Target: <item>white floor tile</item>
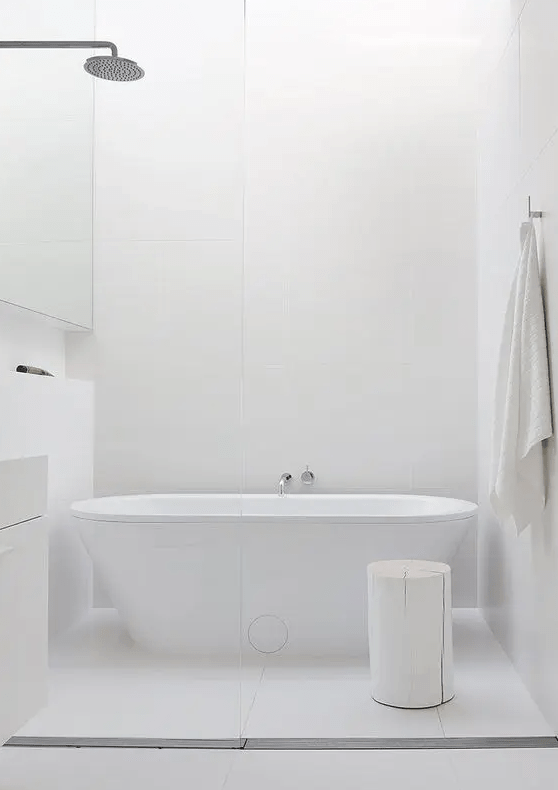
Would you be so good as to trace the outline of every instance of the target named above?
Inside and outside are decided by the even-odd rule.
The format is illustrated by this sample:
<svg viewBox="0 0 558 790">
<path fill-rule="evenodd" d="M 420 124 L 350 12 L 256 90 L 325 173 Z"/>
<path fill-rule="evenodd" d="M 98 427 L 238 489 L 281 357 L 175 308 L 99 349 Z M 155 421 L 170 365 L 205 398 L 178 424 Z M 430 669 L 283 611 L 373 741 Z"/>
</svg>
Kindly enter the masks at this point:
<svg viewBox="0 0 558 790">
<path fill-rule="evenodd" d="M 86 672 L 69 669 L 51 675 L 50 705 L 18 732 L 18 736 L 133 737 L 189 738 L 239 738 L 240 724 L 239 681 L 234 679 L 230 669 L 211 671 L 196 667 L 190 667 L 186 670 L 171 671 L 168 667 L 157 673 L 136 673 L 132 670 Z M 230 678 L 222 676 L 227 671 Z"/>
<path fill-rule="evenodd" d="M 244 732 L 247 737 L 316 738 L 373 737 L 444 737 L 436 710 L 401 710 L 378 704 L 371 698 L 369 669 L 366 665 L 328 664 L 315 664 L 267 667 Z"/>
<path fill-rule="evenodd" d="M 447 752 L 439 751 L 244 751 L 236 756 L 224 790 L 301 790 L 368 790 L 384 788 L 391 790 L 458 790 L 458 785 Z"/>
<path fill-rule="evenodd" d="M 234 758 L 234 751 L 157 750 L 153 749 L 93 749 L 15 748 L 5 747 L 0 750 L 0 787 L 4 790 L 102 790 L 121 790 L 128 787 L 138 790 L 166 790 L 172 788 L 194 788 L 198 790 L 221 790 Z"/>
<path fill-rule="evenodd" d="M 487 790 L 495 788 L 505 788 L 505 790 L 548 790 L 557 786 L 558 768 L 558 749 L 521 750 L 478 750 L 448 751 L 458 783 L 459 790 Z"/>
<path fill-rule="evenodd" d="M 456 676 L 456 697 L 439 709 L 443 731 L 446 737 L 497 737 L 554 735 L 552 730 L 542 715 L 515 672 L 512 668 L 502 667 L 496 685 L 492 673 L 459 671 Z"/>
<path fill-rule="evenodd" d="M 309 751 L 256 751 L 125 749 L 90 749 L 16 748 L 4 747 L 0 752 L 0 787 L 5 790 L 118 790 L 128 786 L 138 790 L 165 790 L 169 788 L 194 788 L 198 790 L 287 790 L 298 787 L 302 790 L 367 790 L 371 788 L 388 788 L 394 790 L 491 790 L 495 787 L 504 787 L 508 790 L 546 790 L 555 786 L 558 773 L 558 749 L 521 750 Z"/>
<path fill-rule="evenodd" d="M 484 621 L 475 610 L 457 610 L 454 617 L 455 669 L 456 697 L 438 709 L 445 737 L 541 736 L 554 734 L 535 703 L 503 650 Z"/>
</svg>

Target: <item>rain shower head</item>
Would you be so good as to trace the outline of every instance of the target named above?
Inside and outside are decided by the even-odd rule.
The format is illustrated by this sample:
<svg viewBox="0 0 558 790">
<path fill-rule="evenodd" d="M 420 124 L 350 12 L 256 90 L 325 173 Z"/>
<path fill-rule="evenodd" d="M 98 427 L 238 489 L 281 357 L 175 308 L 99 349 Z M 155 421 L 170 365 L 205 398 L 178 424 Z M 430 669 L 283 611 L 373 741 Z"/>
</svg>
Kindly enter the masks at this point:
<svg viewBox="0 0 558 790">
<path fill-rule="evenodd" d="M 111 49 L 111 55 L 101 56 L 93 56 L 87 59 L 83 68 L 91 75 L 98 78 L 114 81 L 133 81 L 141 79 L 146 72 L 134 61 L 119 56 L 115 44 L 108 41 L 0 41 L 0 49 L 66 49 L 70 48 L 81 49 Z"/>
<path fill-rule="evenodd" d="M 95 77 L 113 81 L 133 81 L 141 79 L 144 76 L 145 72 L 135 61 L 118 56 L 109 55 L 111 56 L 92 56 L 85 61 L 84 68 L 86 72 Z"/>
</svg>

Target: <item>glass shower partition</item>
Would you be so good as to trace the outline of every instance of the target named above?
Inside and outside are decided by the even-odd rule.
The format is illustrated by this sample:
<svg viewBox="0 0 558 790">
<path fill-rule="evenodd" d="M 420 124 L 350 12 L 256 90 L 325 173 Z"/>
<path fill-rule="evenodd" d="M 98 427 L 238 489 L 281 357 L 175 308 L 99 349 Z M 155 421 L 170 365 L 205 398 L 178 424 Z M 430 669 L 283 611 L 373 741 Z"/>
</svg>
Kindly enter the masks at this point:
<svg viewBox="0 0 558 790">
<path fill-rule="evenodd" d="M 111 40 L 145 69 L 145 78 L 133 83 L 99 80 L 84 71 L 84 60 L 95 53 L 78 50 L 1 50 L 2 154 L 5 158 L 2 193 L 0 299 L 10 300 L 15 273 L 27 283 L 26 296 L 40 296 L 66 309 L 59 323 L 40 324 L 36 314 L 50 311 L 37 301 L 27 305 L 36 322 L 27 326 L 25 314 L 8 329 L 23 336 L 19 348 L 30 353 L 19 361 L 50 368 L 54 378 L 7 373 L 21 395 L 10 400 L 16 422 L 24 426 L 15 455 L 49 455 L 50 592 L 49 609 L 50 662 L 48 706 L 16 735 L 20 744 L 155 746 L 240 746 L 241 727 L 240 669 L 242 434 L 241 430 L 243 274 L 242 218 L 243 2 L 238 0 L 216 13 L 213 4 L 175 5 L 173 13 L 159 15 L 160 37 L 153 38 L 154 5 L 145 4 L 130 16 L 127 0 L 61 2 L 30 0 L 23 5 L 0 3 L 3 38 L 17 40 Z M 48 276 L 40 289 L 49 264 L 65 274 L 61 282 Z M 71 285 L 87 285 L 74 306 Z M 208 85 L 221 99 L 207 102 Z"/>
<path fill-rule="evenodd" d="M 461 472 L 444 470 L 444 432 L 453 433 L 463 371 L 440 372 L 444 366 L 463 362 L 455 348 L 467 331 L 475 334 L 473 301 L 465 318 L 453 271 L 474 272 L 475 145 L 476 41 L 467 3 L 448 3 L 448 14 L 415 13 L 413 3 L 267 2 L 246 0 L 245 211 L 243 405 L 244 484 L 243 529 L 243 735 L 250 739 L 360 739 L 443 734 L 434 711 L 403 712 L 372 703 L 367 624 L 367 565 L 375 560 L 399 558 L 405 547 L 375 540 L 375 534 L 399 533 L 388 517 L 383 524 L 367 509 L 366 495 L 404 493 L 455 496 Z M 460 309 L 451 319 L 439 290 L 441 282 Z M 444 247 L 432 223 L 440 222 L 437 204 L 445 201 Z M 474 550 L 461 573 L 475 580 Z M 467 384 L 475 379 L 471 365 Z"/>
</svg>

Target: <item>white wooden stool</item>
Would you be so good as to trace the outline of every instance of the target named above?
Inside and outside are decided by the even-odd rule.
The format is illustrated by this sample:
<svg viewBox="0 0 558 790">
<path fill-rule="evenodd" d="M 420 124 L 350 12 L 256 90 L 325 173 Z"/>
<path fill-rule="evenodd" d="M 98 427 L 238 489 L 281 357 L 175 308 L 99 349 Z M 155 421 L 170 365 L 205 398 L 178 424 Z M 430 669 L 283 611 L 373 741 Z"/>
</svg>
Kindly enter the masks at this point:
<svg viewBox="0 0 558 790">
<path fill-rule="evenodd" d="M 435 706 L 448 701 L 454 696 L 453 681 L 452 607 L 451 592 L 451 568 L 443 563 L 413 560 L 376 561 L 368 566 L 368 619 L 372 696 L 378 703 L 401 708 L 423 708 Z"/>
</svg>

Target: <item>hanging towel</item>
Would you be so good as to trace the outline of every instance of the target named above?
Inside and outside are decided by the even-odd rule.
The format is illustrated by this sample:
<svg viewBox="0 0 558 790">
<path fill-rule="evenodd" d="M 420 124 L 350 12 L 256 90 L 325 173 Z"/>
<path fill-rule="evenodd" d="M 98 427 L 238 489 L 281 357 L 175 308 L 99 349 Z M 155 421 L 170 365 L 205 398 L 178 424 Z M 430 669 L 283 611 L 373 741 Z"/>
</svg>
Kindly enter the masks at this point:
<svg viewBox="0 0 558 790">
<path fill-rule="evenodd" d="M 518 533 L 539 519 L 545 507 L 545 487 L 542 442 L 552 435 L 552 422 L 547 347 L 543 303 L 539 272 L 536 234 L 532 220 L 521 226 L 521 254 L 511 291 L 506 314 L 500 353 L 496 388 L 492 474 L 490 501 L 495 514 L 502 520 L 513 519 Z"/>
</svg>

